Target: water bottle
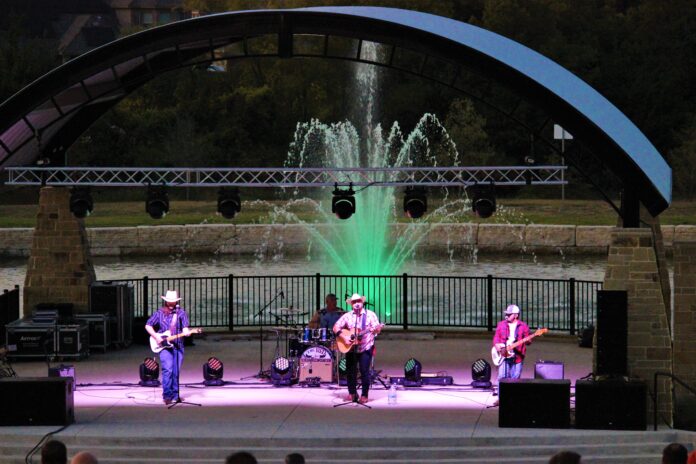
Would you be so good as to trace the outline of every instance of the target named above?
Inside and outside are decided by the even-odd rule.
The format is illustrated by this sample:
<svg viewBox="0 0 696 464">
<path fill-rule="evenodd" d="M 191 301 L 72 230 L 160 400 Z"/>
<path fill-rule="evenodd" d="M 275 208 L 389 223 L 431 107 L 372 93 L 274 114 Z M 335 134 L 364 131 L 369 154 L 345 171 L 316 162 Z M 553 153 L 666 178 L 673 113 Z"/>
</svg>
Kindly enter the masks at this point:
<svg viewBox="0 0 696 464">
<path fill-rule="evenodd" d="M 396 385 L 392 384 L 389 390 L 388 395 L 388 404 L 392 405 L 397 403 L 397 394 Z"/>
</svg>

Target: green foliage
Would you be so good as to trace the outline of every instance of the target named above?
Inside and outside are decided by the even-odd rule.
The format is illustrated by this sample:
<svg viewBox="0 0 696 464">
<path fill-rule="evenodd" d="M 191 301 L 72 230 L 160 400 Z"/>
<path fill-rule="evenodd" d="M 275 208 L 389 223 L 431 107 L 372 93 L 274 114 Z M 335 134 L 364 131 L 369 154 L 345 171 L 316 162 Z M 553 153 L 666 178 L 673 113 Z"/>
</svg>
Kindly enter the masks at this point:
<svg viewBox="0 0 696 464">
<path fill-rule="evenodd" d="M 224 166 L 282 166 L 297 123 L 316 118 L 329 123 L 348 119 L 358 127 L 364 109 L 353 103 L 358 99 L 354 84 L 357 65 L 343 60 L 299 59 L 258 59 L 228 60 L 226 73 L 189 68 L 168 73 L 143 86 L 98 120 L 69 150 L 70 164 L 101 165 Z M 675 194 L 693 197 L 696 193 L 696 86 L 693 79 L 696 66 L 696 2 L 685 0 L 325 0 L 321 5 L 383 6 L 417 10 L 470 22 L 518 41 L 556 61 L 595 87 L 640 127 L 674 167 Z M 518 164 L 533 150 L 528 131 L 475 99 L 432 82 L 397 71 L 382 70 L 375 117 L 385 129 L 397 121 L 404 132 L 408 134 L 426 111 L 440 117 L 460 151 L 460 164 Z M 57 65 L 56 41 L 23 36 L 26 19 L 15 11 L 0 17 L 0 102 Z M 541 127 L 547 115 L 524 102 L 517 106 L 517 95 L 505 87 L 506 82 L 490 84 L 484 78 L 465 71 L 460 78 L 460 87 L 505 109 L 516 107 L 515 117 L 531 127 Z M 318 6 L 311 0 L 184 0 L 184 8 L 204 13 L 232 10 Z M 533 147 L 536 162 L 559 163 L 557 153 L 538 142 Z M 615 180 L 586 162 L 587 174 L 611 191 Z M 583 195 L 591 189 L 577 171 L 569 171 L 573 194 Z M 250 38 L 257 51 L 271 51 L 277 45 L 272 38 Z M 347 39 L 335 46 L 346 51 L 356 44 Z M 549 136 L 553 121 L 545 126 L 544 135 Z M 418 68 L 418 57 L 406 57 Z M 140 29 L 121 30 L 123 36 Z"/>
</svg>

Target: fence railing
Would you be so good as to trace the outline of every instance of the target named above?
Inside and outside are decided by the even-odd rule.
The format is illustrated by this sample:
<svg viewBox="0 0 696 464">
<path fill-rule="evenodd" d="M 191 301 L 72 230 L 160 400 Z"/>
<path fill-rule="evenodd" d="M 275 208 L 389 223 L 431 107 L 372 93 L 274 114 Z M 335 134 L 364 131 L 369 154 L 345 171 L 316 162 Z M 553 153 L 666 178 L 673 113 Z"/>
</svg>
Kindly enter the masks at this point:
<svg viewBox="0 0 696 464">
<path fill-rule="evenodd" d="M 508 304 L 516 304 L 522 308 L 524 320 L 532 327 L 543 327 L 572 334 L 594 322 L 596 311 L 596 295 L 603 283 L 596 281 L 511 278 L 487 276 L 482 277 L 401 275 L 397 276 L 346 276 L 314 274 L 310 275 L 195 277 L 189 278 L 145 278 L 114 281 L 133 284 L 135 292 L 135 316 L 149 315 L 161 305 L 160 297 L 169 289 L 177 289 L 182 297 L 182 306 L 188 310 L 192 325 L 199 327 L 226 327 L 230 329 L 284 324 L 289 321 L 300 326 L 306 324 L 314 312 L 323 306 L 324 294 L 335 293 L 342 308 L 349 309 L 344 300 L 352 293 L 367 295 L 368 307 L 377 313 L 381 321 L 391 326 L 412 327 L 455 327 L 493 329 Z"/>
</svg>

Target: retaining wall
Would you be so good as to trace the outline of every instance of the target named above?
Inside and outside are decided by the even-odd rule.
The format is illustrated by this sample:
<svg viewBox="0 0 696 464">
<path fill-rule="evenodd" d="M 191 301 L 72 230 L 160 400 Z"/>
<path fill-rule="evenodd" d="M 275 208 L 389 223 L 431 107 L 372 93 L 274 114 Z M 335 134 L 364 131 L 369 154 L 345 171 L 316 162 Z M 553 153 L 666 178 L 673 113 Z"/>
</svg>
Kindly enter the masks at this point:
<svg viewBox="0 0 696 464">
<path fill-rule="evenodd" d="M 115 256 L 157 254 L 203 253 L 242 254 L 283 252 L 289 254 L 305 254 L 311 237 L 301 225 L 205 224 L 200 225 L 166 226 L 146 226 L 115 228 L 91 228 L 87 229 L 92 256 Z M 514 224 L 461 223 L 431 225 L 429 231 L 419 246 L 418 250 L 434 253 L 452 250 L 476 250 L 480 252 L 508 252 L 531 251 L 542 253 L 606 254 L 610 243 L 613 226 L 534 225 Z M 34 228 L 10 228 L 0 230 L 0 256 L 29 257 Z M 696 236 L 696 226 L 676 226 L 664 225 L 662 229 L 665 245 L 670 250 L 674 241 L 692 241 Z M 394 225 L 395 234 L 406 225 Z"/>
</svg>

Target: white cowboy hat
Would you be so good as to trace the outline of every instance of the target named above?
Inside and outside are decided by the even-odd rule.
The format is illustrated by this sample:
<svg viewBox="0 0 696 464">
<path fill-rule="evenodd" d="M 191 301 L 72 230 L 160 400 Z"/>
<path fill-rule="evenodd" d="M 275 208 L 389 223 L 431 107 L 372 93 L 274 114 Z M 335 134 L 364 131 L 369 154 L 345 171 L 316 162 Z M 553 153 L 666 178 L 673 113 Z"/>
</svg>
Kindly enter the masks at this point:
<svg viewBox="0 0 696 464">
<path fill-rule="evenodd" d="M 520 308 L 516 305 L 512 304 L 506 307 L 505 313 L 506 315 L 511 314 L 519 314 L 520 312 Z"/>
<path fill-rule="evenodd" d="M 160 297 L 166 302 L 177 302 L 181 300 L 182 299 L 178 296 L 178 292 L 174 290 L 167 290 L 166 294 Z"/>
<path fill-rule="evenodd" d="M 363 304 L 364 302 L 365 304 L 366 298 L 357 293 L 354 293 L 350 298 L 346 299 L 346 303 L 350 305 L 352 305 L 353 302 L 356 301 L 360 300 Z"/>
</svg>

